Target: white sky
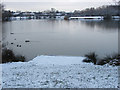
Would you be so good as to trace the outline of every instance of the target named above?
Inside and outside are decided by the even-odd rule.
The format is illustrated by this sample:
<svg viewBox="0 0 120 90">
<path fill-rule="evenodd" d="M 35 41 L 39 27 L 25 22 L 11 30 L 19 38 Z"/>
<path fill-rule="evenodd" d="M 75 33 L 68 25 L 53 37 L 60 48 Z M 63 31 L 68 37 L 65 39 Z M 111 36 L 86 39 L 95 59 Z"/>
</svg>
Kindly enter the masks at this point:
<svg viewBox="0 0 120 90">
<path fill-rule="evenodd" d="M 115 0 L 1 0 L 4 4 L 6 9 L 7 9 L 15 11 L 19 10 L 24 11 L 39 11 L 50 10 L 50 8 L 56 8 L 57 10 L 64 11 L 71 11 L 78 10 L 82 10 L 86 8 L 94 7 L 98 7 L 103 5 L 107 5 L 114 4 L 114 2 Z M 117 1 L 119 0 L 116 0 Z"/>
<path fill-rule="evenodd" d="M 3 2 L 112 2 L 114 0 L 0 0 Z M 118 0 L 116 0 L 116 1 L 117 1 Z"/>
</svg>

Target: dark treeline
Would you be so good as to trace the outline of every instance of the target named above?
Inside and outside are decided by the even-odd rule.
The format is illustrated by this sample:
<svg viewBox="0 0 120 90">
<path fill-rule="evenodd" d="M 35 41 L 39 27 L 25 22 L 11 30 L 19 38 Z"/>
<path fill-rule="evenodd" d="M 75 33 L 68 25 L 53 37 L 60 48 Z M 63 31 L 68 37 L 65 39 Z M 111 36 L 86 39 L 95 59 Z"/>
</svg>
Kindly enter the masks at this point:
<svg viewBox="0 0 120 90">
<path fill-rule="evenodd" d="M 74 11 L 74 16 L 102 16 L 107 15 L 116 16 L 120 16 L 120 5 L 108 5 L 110 6 L 105 6 L 99 7 L 95 9 L 96 8 L 88 8 L 84 10 L 81 11 L 77 10 Z"/>
<path fill-rule="evenodd" d="M 77 10 L 74 11 L 74 16 L 103 16 L 107 15 L 116 16 L 120 16 L 120 0 L 119 1 L 115 3 L 118 3 L 114 5 L 104 5 L 100 7 L 96 8 L 92 7 L 93 8 L 86 8 L 86 9 L 81 11 Z"/>
</svg>

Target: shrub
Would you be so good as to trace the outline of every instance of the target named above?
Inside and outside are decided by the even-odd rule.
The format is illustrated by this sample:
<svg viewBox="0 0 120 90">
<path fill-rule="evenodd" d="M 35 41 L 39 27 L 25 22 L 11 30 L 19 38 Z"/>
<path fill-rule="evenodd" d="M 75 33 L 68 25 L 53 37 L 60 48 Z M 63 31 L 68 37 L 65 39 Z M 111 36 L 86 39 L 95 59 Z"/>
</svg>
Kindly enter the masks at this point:
<svg viewBox="0 0 120 90">
<path fill-rule="evenodd" d="M 95 64 L 96 64 L 97 60 L 97 54 L 96 56 L 95 52 L 93 52 L 85 55 L 86 59 L 83 60 L 83 62 L 91 62 Z"/>
<path fill-rule="evenodd" d="M 25 57 L 20 55 L 19 55 L 15 57 L 15 60 L 18 61 L 24 62 L 25 61 Z"/>
<path fill-rule="evenodd" d="M 25 61 L 25 57 L 20 55 L 19 56 L 15 56 L 15 55 L 12 50 L 8 49 L 7 50 L 6 48 L 2 50 L 2 63 L 11 62 L 16 62 L 20 61 L 24 62 Z"/>
<path fill-rule="evenodd" d="M 102 59 L 103 60 L 99 60 L 97 64 L 98 65 L 103 65 L 107 64 L 106 60 Z"/>
<path fill-rule="evenodd" d="M 114 59 L 110 61 L 109 64 L 115 66 L 120 66 L 120 59 Z"/>
<path fill-rule="evenodd" d="M 85 56 L 86 58 L 82 61 L 85 62 L 90 63 L 91 62 L 98 65 L 103 65 L 108 64 L 114 66 L 120 66 L 120 54 L 107 55 L 107 56 L 100 60 L 98 60 L 97 55 L 96 56 L 95 52 L 91 52 L 93 53 L 86 54 Z"/>
<path fill-rule="evenodd" d="M 108 56 L 108 55 L 98 62 L 98 65 L 103 65 L 108 63 L 109 65 L 118 66 L 120 65 L 120 55 L 119 54 L 115 54 L 111 56 Z"/>
<path fill-rule="evenodd" d="M 86 58 L 82 61 L 88 63 L 92 62 L 90 59 Z"/>
<path fill-rule="evenodd" d="M 15 60 L 15 56 L 12 50 L 6 49 L 4 49 L 2 53 L 2 63 L 11 62 L 14 60 Z"/>
</svg>

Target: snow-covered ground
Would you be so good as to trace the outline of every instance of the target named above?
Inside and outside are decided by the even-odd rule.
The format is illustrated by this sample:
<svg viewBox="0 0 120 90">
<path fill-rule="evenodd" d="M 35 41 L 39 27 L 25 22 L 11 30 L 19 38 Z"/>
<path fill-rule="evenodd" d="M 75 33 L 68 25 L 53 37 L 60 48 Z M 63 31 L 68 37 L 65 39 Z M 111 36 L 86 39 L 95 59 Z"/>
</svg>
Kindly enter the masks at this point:
<svg viewBox="0 0 120 90">
<path fill-rule="evenodd" d="M 117 88 L 118 84 L 118 67 L 114 67 L 107 65 L 102 66 L 94 65 L 91 63 L 84 63 L 81 61 L 85 58 L 83 57 L 74 57 L 56 56 L 39 56 L 28 62 L 16 62 L 12 63 L 2 64 L 0 66 L 2 66 L 2 87 L 5 88 Z"/>
</svg>

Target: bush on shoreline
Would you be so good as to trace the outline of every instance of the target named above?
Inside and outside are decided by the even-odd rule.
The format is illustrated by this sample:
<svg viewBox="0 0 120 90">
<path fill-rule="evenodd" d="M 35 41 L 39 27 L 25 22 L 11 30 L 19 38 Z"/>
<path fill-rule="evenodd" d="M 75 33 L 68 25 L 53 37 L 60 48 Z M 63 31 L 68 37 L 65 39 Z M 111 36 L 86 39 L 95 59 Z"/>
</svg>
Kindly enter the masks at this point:
<svg viewBox="0 0 120 90">
<path fill-rule="evenodd" d="M 83 62 L 87 62 L 88 63 L 92 62 L 92 63 L 96 64 L 97 60 L 97 54 L 96 56 L 95 52 L 91 52 L 93 53 L 89 53 L 84 56 L 86 57 L 83 61 Z"/>
<path fill-rule="evenodd" d="M 111 56 L 107 56 L 100 60 L 102 61 L 98 62 L 98 65 L 102 65 L 107 64 L 114 66 L 120 66 L 120 55 L 119 54 L 115 54 Z"/>
<path fill-rule="evenodd" d="M 19 61 L 24 62 L 25 61 L 25 57 L 20 55 L 19 56 L 15 56 L 15 55 L 12 50 L 8 49 L 7 50 L 6 48 L 2 50 L 2 63 L 13 62 L 18 62 Z"/>
<path fill-rule="evenodd" d="M 108 64 L 114 66 L 120 66 L 120 55 L 118 54 L 116 54 L 109 56 L 108 55 L 102 59 L 99 60 L 97 57 L 97 53 L 96 55 L 94 51 L 93 53 L 86 54 L 85 57 L 86 57 L 83 61 L 83 62 L 90 63 L 92 62 L 93 63 L 96 65 L 103 65 Z"/>
</svg>

